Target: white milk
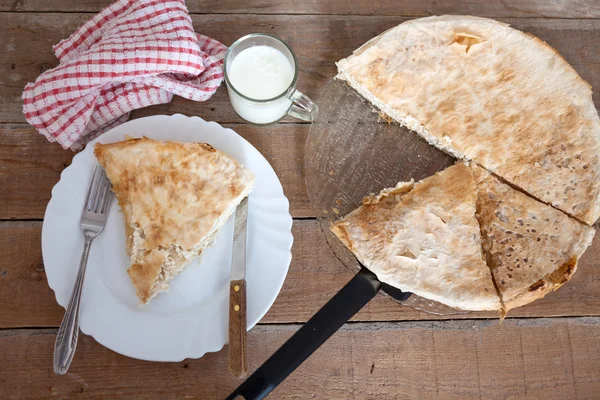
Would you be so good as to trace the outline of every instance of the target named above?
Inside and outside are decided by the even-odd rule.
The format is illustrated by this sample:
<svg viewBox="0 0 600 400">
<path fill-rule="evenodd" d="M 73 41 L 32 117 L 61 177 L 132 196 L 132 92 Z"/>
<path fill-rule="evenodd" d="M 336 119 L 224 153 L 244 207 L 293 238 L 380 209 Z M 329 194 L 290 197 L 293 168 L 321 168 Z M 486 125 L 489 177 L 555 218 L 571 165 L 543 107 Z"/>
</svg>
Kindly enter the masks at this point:
<svg viewBox="0 0 600 400">
<path fill-rule="evenodd" d="M 264 100 L 276 97 L 287 91 L 292 83 L 295 71 L 294 66 L 282 52 L 272 47 L 264 45 L 258 45 L 242 50 L 236 55 L 227 67 L 227 73 L 230 84 L 240 93 L 249 98 L 256 100 Z M 285 96 L 271 102 L 253 102 L 241 97 L 228 87 L 230 100 L 234 109 L 241 117 L 250 122 L 261 124 L 274 122 L 284 116 L 293 102 Z"/>
</svg>

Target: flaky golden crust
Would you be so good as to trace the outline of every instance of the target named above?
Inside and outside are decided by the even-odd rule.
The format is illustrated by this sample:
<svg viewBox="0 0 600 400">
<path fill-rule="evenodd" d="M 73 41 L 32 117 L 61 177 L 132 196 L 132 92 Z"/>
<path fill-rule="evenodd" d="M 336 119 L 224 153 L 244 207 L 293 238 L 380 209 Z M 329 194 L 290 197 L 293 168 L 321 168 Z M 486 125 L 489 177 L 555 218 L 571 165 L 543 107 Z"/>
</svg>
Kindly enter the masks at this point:
<svg viewBox="0 0 600 400">
<path fill-rule="evenodd" d="M 578 260 L 592 241 L 595 230 L 569 217 L 557 210 L 535 200 L 503 183 L 480 167 L 471 165 L 478 188 L 477 215 L 481 228 L 485 253 L 507 311 L 511 309 L 534 301 L 557 289 L 570 279 L 576 270 Z"/>
<path fill-rule="evenodd" d="M 108 144 L 96 144 L 94 154 L 107 173 L 124 215 L 127 238 L 127 246 L 132 266 L 128 272 L 142 302 L 147 302 L 158 292 L 166 290 L 168 282 L 209 244 L 210 240 L 234 210 L 236 205 L 249 193 L 254 181 L 254 175 L 230 157 L 207 144 L 160 141 L 143 138 Z"/>
<path fill-rule="evenodd" d="M 459 163 L 412 186 L 399 185 L 400 190 L 385 190 L 383 195 L 372 197 L 356 210 L 332 225 L 331 229 L 365 266 L 375 273 L 381 281 L 396 287 L 451 306 L 467 310 L 499 310 L 501 306 L 490 272 L 483 258 L 478 222 L 475 217 L 476 187 L 470 168 Z"/>
<path fill-rule="evenodd" d="M 483 18 L 463 16 L 443 16 L 411 20 L 387 31 L 365 44 L 348 57 L 338 62 L 339 78 L 343 79 L 389 116 L 418 133 L 431 143 L 457 157 L 471 159 L 534 196 L 591 225 L 600 216 L 600 121 L 592 99 L 591 88 L 557 52 L 538 38 L 511 28 L 506 24 Z"/>
<path fill-rule="evenodd" d="M 374 272 L 380 280 L 393 286 L 451 306 L 468 310 L 493 310 L 502 308 L 504 314 L 509 310 L 532 302 L 559 288 L 573 276 L 579 259 L 594 238 L 595 230 L 557 210 L 534 199 L 504 183 L 482 168 L 472 163 L 469 168 L 461 162 L 416 184 L 406 183 L 365 199 L 362 206 L 332 225 L 331 229 L 365 266 Z"/>
</svg>

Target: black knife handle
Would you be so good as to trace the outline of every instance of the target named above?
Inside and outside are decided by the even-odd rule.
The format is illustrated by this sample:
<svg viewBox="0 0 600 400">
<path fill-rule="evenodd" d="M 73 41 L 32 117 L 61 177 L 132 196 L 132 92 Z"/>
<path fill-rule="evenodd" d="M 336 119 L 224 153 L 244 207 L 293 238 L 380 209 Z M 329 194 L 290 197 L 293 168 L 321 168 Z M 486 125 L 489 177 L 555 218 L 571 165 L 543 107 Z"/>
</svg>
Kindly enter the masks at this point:
<svg viewBox="0 0 600 400">
<path fill-rule="evenodd" d="M 231 394 L 226 399 L 236 399 L 257 400 L 262 399 L 267 395 L 356 313 L 376 295 L 381 288 L 381 284 L 375 275 L 363 267 L 347 284 L 265 362 Z"/>
</svg>

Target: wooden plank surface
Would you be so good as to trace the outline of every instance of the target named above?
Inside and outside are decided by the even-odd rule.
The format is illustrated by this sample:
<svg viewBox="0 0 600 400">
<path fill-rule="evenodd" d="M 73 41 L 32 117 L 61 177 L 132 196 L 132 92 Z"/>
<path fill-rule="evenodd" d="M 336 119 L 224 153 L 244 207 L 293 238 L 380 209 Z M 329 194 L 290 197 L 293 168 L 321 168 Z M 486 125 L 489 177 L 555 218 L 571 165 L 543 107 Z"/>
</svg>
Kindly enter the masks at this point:
<svg viewBox="0 0 600 400">
<path fill-rule="evenodd" d="M 266 32 L 280 36 L 290 44 L 297 54 L 300 68 L 298 88 L 316 100 L 323 85 L 336 74 L 334 62 L 348 55 L 367 40 L 408 18 L 385 16 L 368 16 L 260 15 L 252 16 L 215 14 L 217 15 L 193 15 L 195 29 L 228 45 L 243 35 L 253 32 Z M 55 66 L 57 62 L 51 51 L 51 46 L 69 35 L 84 21 L 89 18 L 89 14 L 66 14 L 0 13 L 0 35 L 3 39 L 3 50 L 0 54 L 0 86 L 4 94 L 0 97 L 0 122 L 24 123 L 20 97 L 26 83 L 33 80 L 44 70 Z M 524 18 L 520 19 L 501 19 L 519 29 L 533 33 L 554 46 L 594 88 L 600 87 L 600 20 L 581 20 Z M 170 104 L 151 107 L 139 111 L 136 115 L 172 114 L 178 112 L 224 123 L 231 122 L 242 122 L 235 114 L 229 104 L 226 92 L 222 87 L 210 101 L 201 104 L 177 97 Z M 596 106 L 600 105 L 595 95 Z"/>
<path fill-rule="evenodd" d="M 60 324 L 64 311 L 57 304 L 52 291 L 47 285 L 40 248 L 41 222 L 14 221 L 0 223 L 0 305 L 0 328 L 31 327 L 55 327 Z M 315 220 L 296 220 L 293 227 L 294 243 L 292 250 L 292 262 L 283 287 L 275 303 L 260 323 L 288 323 L 305 322 L 352 277 L 352 272 L 339 262 L 326 243 Z M 558 291 L 550 294 L 543 299 L 521 308 L 511 311 L 508 318 L 547 316 L 596 316 L 600 314 L 600 240 L 596 239 L 593 245 L 585 254 L 573 279 Z M 381 294 L 374 299 L 354 317 L 353 321 L 386 321 L 487 318 L 497 319 L 497 313 L 472 313 L 460 315 L 436 316 L 400 306 Z"/>
<path fill-rule="evenodd" d="M 441 1 L 431 0 L 381 0 L 375 1 L 365 0 L 349 1 L 341 0 L 319 1 L 271 0 L 247 1 L 223 0 L 186 0 L 189 13 L 228 13 L 251 14 L 335 14 L 423 16 L 445 14 L 470 14 L 493 17 L 600 18 L 600 4 L 593 0 L 531 0 L 527 1 L 519 0 L 492 1 L 486 0 Z M 0 0 L 0 11 L 35 12 L 41 11 L 50 12 L 96 12 L 110 4 L 112 0 L 83 1 L 57 0 Z"/>
<path fill-rule="evenodd" d="M 348 324 L 319 349 L 271 394 L 273 399 L 489 399 L 595 399 L 600 392 L 600 319 L 593 317 L 507 321 L 501 325 L 496 321 L 467 321 Z M 116 398 L 205 399 L 223 399 L 239 382 L 227 370 L 227 348 L 197 360 L 187 360 L 177 363 L 150 363 L 126 358 L 101 346 L 90 337 L 82 335 L 72 366 L 67 376 L 59 377 L 52 373 L 52 352 L 55 336 L 55 329 L 0 330 L 0 391 L 3 399 L 77 398 L 88 399 Z M 248 333 L 249 369 L 254 370 L 296 330 L 297 326 L 259 326 Z"/>
<path fill-rule="evenodd" d="M 120 398 L 203 399 L 222 398 L 239 383 L 227 371 L 227 350 L 179 363 L 149 363 L 123 357 L 101 346 L 90 337 L 82 335 L 71 371 L 62 378 L 52 373 L 52 351 L 57 327 L 63 314 L 47 284 L 40 248 L 41 221 L 50 190 L 74 155 L 51 144 L 24 123 L 20 97 L 24 85 L 58 63 L 50 49 L 112 0 L 74 2 L 66 0 L 0 0 L 0 27 L 2 50 L 0 54 L 0 220 L 34 220 L 0 222 L 0 399 L 79 398 Z M 454 316 L 435 316 L 399 306 L 384 296 L 378 296 L 279 387 L 271 398 L 296 399 L 498 398 L 593 399 L 600 395 L 600 241 L 597 237 L 572 281 L 556 293 L 511 313 L 501 326 L 494 314 L 476 313 Z M 326 1 L 261 0 L 250 2 L 235 0 L 186 0 L 196 29 L 227 44 L 249 32 L 266 32 L 280 36 L 296 50 L 300 67 L 299 88 L 317 101 L 320 89 L 335 73 L 334 62 L 347 55 L 370 38 L 410 17 L 449 13 L 494 17 L 534 34 L 555 47 L 594 88 L 600 87 L 600 19 L 600 3 L 594 0 L 521 1 L 490 2 L 481 0 L 439 2 L 434 0 Z M 284 286 L 272 309 L 250 333 L 248 346 L 250 369 L 255 369 L 303 323 L 353 276 L 331 253 L 315 220 L 294 220 L 293 260 Z M 294 217 L 313 217 L 305 190 L 303 160 L 308 125 L 289 122 L 262 129 L 240 124 L 222 87 L 208 103 L 196 103 L 177 98 L 171 103 L 133 112 L 132 117 L 178 112 L 230 124 L 265 155 L 280 177 Z"/>
<path fill-rule="evenodd" d="M 31 126 L 24 124 L 0 124 L 0 189 L 0 220 L 19 219 L 42 219 L 48 202 L 51 196 L 51 189 L 59 181 L 61 171 L 69 165 L 74 155 L 72 151 L 62 149 L 59 145 L 50 143 Z M 281 182 L 285 193 L 290 202 L 290 212 L 295 217 L 308 217 L 314 215 L 306 193 L 304 177 L 304 148 L 309 127 L 305 124 L 286 124 L 267 127 L 258 127 L 247 125 L 224 125 L 232 128 L 257 148 L 267 159 L 273 167 Z"/>
<path fill-rule="evenodd" d="M 233 15 L 194 16 L 197 28 L 229 44 L 242 34 L 258 30 L 267 30 L 287 38 L 298 53 L 302 70 L 300 87 L 315 99 L 318 95 L 318 90 L 335 72 L 333 62 L 348 53 L 372 36 L 397 23 L 397 18 L 353 17 L 354 22 L 338 16 L 256 16 L 251 19 Z M 72 156 L 70 152 L 63 152 L 57 144 L 49 144 L 31 128 L 17 124 L 0 125 L 0 181 L 7 190 L 0 192 L 0 219 L 22 219 L 41 218 L 50 194 L 50 189 L 58 179 L 59 174 Z M 4 88 L 0 100 L 0 123 L 15 121 L 23 124 L 20 95 L 26 82 L 33 80 L 41 71 L 56 64 L 50 48 L 89 16 L 85 14 L 42 14 L 0 13 L 0 35 L 7 38 L 6 51 L 0 54 L 0 87 Z M 314 216 L 304 189 L 303 164 L 303 147 L 308 128 L 297 124 L 290 126 L 280 124 L 268 128 L 240 127 L 236 129 L 256 146 L 274 165 L 290 201 L 292 215 L 296 217 Z M 600 37 L 600 21 L 593 20 L 581 21 L 561 20 L 521 19 L 513 21 L 517 26 L 535 33 L 555 46 L 594 87 L 600 87 L 600 54 L 597 50 Z M 205 103 L 196 103 L 177 97 L 170 104 L 151 107 L 134 112 L 132 118 L 163 113 L 169 114 L 180 112 L 222 122 L 241 122 L 229 104 L 226 92 L 222 87 L 211 100 Z"/>
</svg>

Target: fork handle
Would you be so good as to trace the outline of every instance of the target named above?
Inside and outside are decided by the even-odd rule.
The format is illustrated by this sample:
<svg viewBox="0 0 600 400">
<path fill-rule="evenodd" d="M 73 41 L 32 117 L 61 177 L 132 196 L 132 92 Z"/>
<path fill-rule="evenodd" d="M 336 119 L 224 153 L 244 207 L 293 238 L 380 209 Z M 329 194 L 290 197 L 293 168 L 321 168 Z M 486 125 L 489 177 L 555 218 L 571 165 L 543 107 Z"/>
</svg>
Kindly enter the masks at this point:
<svg viewBox="0 0 600 400">
<path fill-rule="evenodd" d="M 54 372 L 58 375 L 64 375 L 68 369 L 74 356 L 78 339 L 79 325 L 80 301 L 89 252 L 93 237 L 86 235 L 84 246 L 79 266 L 78 274 L 75 283 L 70 300 L 63 319 L 57 334 L 54 351 Z"/>
</svg>

